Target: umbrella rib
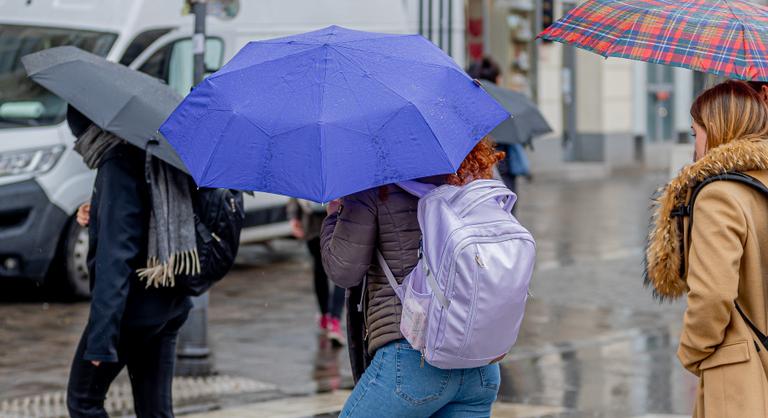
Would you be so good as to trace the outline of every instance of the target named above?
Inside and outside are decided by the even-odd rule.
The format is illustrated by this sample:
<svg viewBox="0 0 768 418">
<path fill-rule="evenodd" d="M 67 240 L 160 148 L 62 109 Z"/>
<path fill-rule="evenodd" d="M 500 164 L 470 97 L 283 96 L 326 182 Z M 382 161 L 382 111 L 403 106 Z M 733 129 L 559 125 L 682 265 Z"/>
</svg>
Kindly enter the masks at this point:
<svg viewBox="0 0 768 418">
<path fill-rule="evenodd" d="M 323 198 L 326 198 L 327 184 L 327 174 L 325 168 L 326 164 L 325 157 L 323 150 L 325 143 L 324 128 L 322 123 L 319 124 L 320 148 L 321 162 L 320 160 L 321 179 L 323 187 Z M 325 57 L 324 59 L 325 63 L 322 84 L 321 83 L 322 88 L 320 98 L 320 118 L 322 119 L 324 114 L 325 96 L 326 85 L 328 66 L 328 56 L 329 48 L 325 47 Z"/>
<path fill-rule="evenodd" d="M 375 54 L 394 60 L 402 61 L 406 62 L 425 66 L 429 67 L 442 68 L 450 68 L 463 76 L 468 77 L 463 70 L 458 70 L 451 65 L 445 64 L 447 65 L 442 65 L 428 62 L 424 62 L 406 58 L 384 53 L 378 51 L 355 48 L 343 45 L 339 45 L 340 47 L 363 53 L 368 54 Z M 337 50 L 338 52 L 346 57 L 349 57 L 345 54 L 344 54 Z M 335 50 L 336 45 L 333 45 Z"/>
<path fill-rule="evenodd" d="M 438 140 L 433 128 L 429 122 L 424 117 L 420 110 L 414 107 L 418 116 L 430 130 L 432 134 L 431 136 L 433 141 L 436 142 L 441 151 L 441 155 L 446 163 L 452 168 L 456 171 L 460 167 L 454 167 L 452 163 L 448 157 L 448 155 L 442 143 Z M 463 160 L 466 156 L 461 159 Z"/>
<path fill-rule="evenodd" d="M 340 55 L 346 58 L 365 74 L 369 74 L 370 78 L 402 99 L 407 103 L 415 107 L 411 101 L 407 99 L 390 87 L 376 78 L 371 74 L 367 73 L 361 65 L 345 54 L 337 50 L 336 51 Z M 434 129 L 423 116 L 417 107 L 416 112 L 419 116 L 429 128 L 432 133 L 433 138 L 437 139 L 434 133 Z M 441 143 L 437 141 L 442 151 L 443 157 L 447 159 L 447 154 Z M 397 112 L 393 117 L 386 121 L 379 130 L 383 129 L 397 114 Z M 450 70 L 459 73 L 450 67 L 436 66 L 439 68 Z M 453 167 L 452 161 L 448 160 L 448 164 Z M 463 77 L 467 77 L 467 74 L 459 74 Z"/>
<path fill-rule="evenodd" d="M 744 72 L 748 71 L 751 66 L 750 62 L 747 58 L 749 49 L 747 42 L 747 26 L 743 20 L 736 12 L 733 8 L 728 0 L 722 0 L 726 5 L 741 27 L 743 35 L 742 39 L 744 58 L 744 66 L 745 64 Z M 746 79 L 750 78 L 745 72 L 742 76 Z"/>
<path fill-rule="evenodd" d="M 131 97 L 123 103 L 114 113 L 109 119 L 110 120 L 104 124 L 107 125 L 111 124 L 124 109 L 132 102 L 133 102 L 136 97 L 135 95 Z M 120 138 L 124 140 L 128 139 L 119 135 L 106 126 L 101 128 L 111 132 L 117 136 L 122 137 Z"/>
<path fill-rule="evenodd" d="M 366 38 L 356 39 L 344 41 L 336 42 L 332 45 L 341 45 L 353 43 L 358 42 L 369 41 L 373 41 L 383 39 L 396 39 L 408 37 L 421 37 L 421 35 L 413 34 L 383 34 L 382 36 Z"/>
<path fill-rule="evenodd" d="M 411 103 L 411 101 L 403 96 L 398 92 L 393 89 L 389 86 L 384 83 L 365 70 L 361 65 L 351 58 L 345 54 L 337 50 L 336 51 L 337 53 L 347 59 L 351 63 L 357 67 L 362 73 L 367 75 L 373 80 L 392 93 L 399 97 L 407 103 Z"/>
<path fill-rule="evenodd" d="M 268 60 L 255 64 L 251 64 L 232 70 L 227 71 L 226 65 L 220 70 L 208 77 L 208 79 L 214 79 L 219 78 L 226 75 L 235 74 L 242 71 L 261 65 L 279 61 L 284 59 L 293 58 L 305 53 L 314 52 L 319 49 L 323 48 L 323 45 L 319 45 L 315 48 L 307 49 L 286 55 L 281 57 Z M 253 42 L 253 44 L 257 44 L 257 42 Z"/>
<path fill-rule="evenodd" d="M 347 86 L 348 90 L 351 94 L 360 109 L 362 107 L 362 103 L 355 91 L 352 87 L 345 73 L 341 71 L 340 73 L 344 80 Z M 371 130 L 368 119 L 365 119 L 366 128 L 368 132 L 367 133 L 368 135 L 372 135 Z M 365 134 L 365 132 L 359 132 Z"/>
<path fill-rule="evenodd" d="M 218 136 L 218 140 L 215 145 L 209 156 L 204 169 L 200 176 L 201 180 L 206 178 L 211 165 L 218 150 L 223 142 L 223 134 L 227 131 L 233 120 L 237 114 L 235 111 L 230 111 L 226 126 L 221 131 Z"/>
</svg>

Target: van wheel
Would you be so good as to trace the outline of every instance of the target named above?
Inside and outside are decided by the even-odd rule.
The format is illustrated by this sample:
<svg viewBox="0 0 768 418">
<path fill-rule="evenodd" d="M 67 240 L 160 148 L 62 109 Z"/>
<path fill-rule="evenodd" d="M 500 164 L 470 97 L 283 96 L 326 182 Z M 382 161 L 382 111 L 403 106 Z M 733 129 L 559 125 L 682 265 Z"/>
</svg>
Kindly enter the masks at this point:
<svg viewBox="0 0 768 418">
<path fill-rule="evenodd" d="M 79 298 L 90 298 L 90 291 L 89 276 L 87 262 L 88 248 L 89 244 L 88 227 L 82 227 L 73 219 L 68 227 L 64 241 L 63 251 L 64 275 L 63 280 L 70 295 Z"/>
</svg>

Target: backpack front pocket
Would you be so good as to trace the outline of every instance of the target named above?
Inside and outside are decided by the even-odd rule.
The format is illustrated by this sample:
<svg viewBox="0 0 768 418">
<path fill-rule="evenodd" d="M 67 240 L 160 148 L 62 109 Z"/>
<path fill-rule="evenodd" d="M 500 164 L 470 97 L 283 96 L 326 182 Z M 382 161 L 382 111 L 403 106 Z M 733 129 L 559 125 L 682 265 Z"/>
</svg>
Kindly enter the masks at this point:
<svg viewBox="0 0 768 418">
<path fill-rule="evenodd" d="M 402 310 L 400 326 L 400 330 L 403 335 L 415 350 L 423 350 L 426 346 L 426 342 L 428 327 L 427 319 L 432 298 L 431 291 L 425 282 L 419 279 L 420 275 L 413 275 L 408 277 L 406 283 L 404 283 L 405 292 L 402 304 Z"/>
</svg>

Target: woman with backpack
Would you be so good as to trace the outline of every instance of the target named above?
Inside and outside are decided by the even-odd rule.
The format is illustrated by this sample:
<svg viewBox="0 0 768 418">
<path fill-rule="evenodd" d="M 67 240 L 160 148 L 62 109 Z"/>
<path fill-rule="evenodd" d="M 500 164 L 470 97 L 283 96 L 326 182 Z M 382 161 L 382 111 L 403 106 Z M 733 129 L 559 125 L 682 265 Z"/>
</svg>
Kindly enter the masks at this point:
<svg viewBox="0 0 768 418">
<path fill-rule="evenodd" d="M 728 81 L 706 91 L 697 98 L 691 110 L 695 140 L 695 162 L 685 168 L 662 191 L 656 202 L 653 230 L 649 237 L 646 278 L 660 298 L 671 299 L 688 295 L 678 353 L 682 365 L 700 379 L 693 417 L 726 417 L 755 418 L 768 416 L 768 343 L 761 339 L 768 330 L 768 290 L 765 279 L 768 275 L 768 196 L 768 125 L 768 110 L 757 93 L 744 82 Z"/>
<path fill-rule="evenodd" d="M 348 300 L 348 343 L 356 385 L 339 417 L 429 417 L 489 416 L 496 397 L 500 380 L 499 366 L 495 364 L 463 369 L 439 369 L 426 362 L 421 352 L 411 346 L 400 332 L 402 308 L 401 302 L 376 259 L 379 250 L 397 282 L 401 283 L 419 261 L 422 235 L 417 217 L 418 198 L 394 184 L 364 191 L 331 203 L 322 231 L 322 257 L 329 277 L 339 286 L 350 289 Z M 422 183 L 464 185 L 474 180 L 491 178 L 494 167 L 505 155 L 496 151 L 492 143 L 484 138 L 468 155 L 456 174 L 420 179 Z"/>
</svg>

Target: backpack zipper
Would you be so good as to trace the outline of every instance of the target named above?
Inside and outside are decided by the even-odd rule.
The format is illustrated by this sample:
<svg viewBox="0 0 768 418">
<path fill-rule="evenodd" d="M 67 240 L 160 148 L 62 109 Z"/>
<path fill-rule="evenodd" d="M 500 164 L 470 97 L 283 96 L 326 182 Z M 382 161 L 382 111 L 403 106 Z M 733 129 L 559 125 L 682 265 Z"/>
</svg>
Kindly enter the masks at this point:
<svg viewBox="0 0 768 418">
<path fill-rule="evenodd" d="M 509 221 L 504 220 L 502 221 L 496 221 L 482 224 L 478 225 L 464 225 L 460 227 L 453 230 L 444 241 L 448 242 L 451 240 L 454 235 L 466 229 L 491 226 L 498 224 L 503 224 Z M 448 246 L 445 246 L 440 256 L 440 260 L 444 260 L 447 254 L 448 250 Z M 436 276 L 440 274 L 442 270 L 442 265 L 438 266 Z M 460 243 L 464 241 L 463 239 Z"/>
<path fill-rule="evenodd" d="M 477 261 L 478 266 L 484 269 L 486 268 L 486 266 L 482 260 L 480 256 L 479 251 L 477 251 L 475 258 L 476 263 Z"/>
<path fill-rule="evenodd" d="M 457 255 L 472 244 L 464 244 L 467 240 L 478 239 L 478 241 L 474 244 L 489 244 L 507 241 L 514 238 L 521 239 L 531 242 L 535 246 L 535 242 L 529 232 L 520 231 L 507 234 L 502 237 L 482 237 L 470 236 L 463 239 L 455 246 L 452 259 L 454 260 L 459 256 Z M 448 272 L 447 281 L 443 292 L 448 298 L 447 294 L 453 285 L 455 263 L 452 263 L 451 268 Z M 444 318 L 445 310 L 441 305 L 440 317 L 438 319 L 438 327 L 439 327 Z M 435 348 L 437 349 L 438 342 L 435 340 Z"/>
</svg>

